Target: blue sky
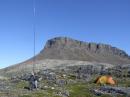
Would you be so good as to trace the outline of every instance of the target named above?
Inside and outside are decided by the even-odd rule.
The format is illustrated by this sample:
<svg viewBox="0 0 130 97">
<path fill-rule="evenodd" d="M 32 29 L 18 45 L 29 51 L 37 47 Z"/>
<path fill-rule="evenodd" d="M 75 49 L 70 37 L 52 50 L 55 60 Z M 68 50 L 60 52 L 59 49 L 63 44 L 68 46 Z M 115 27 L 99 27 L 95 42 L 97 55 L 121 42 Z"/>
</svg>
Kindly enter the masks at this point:
<svg viewBox="0 0 130 97">
<path fill-rule="evenodd" d="M 37 2 L 35 3 L 36 9 L 36 16 L 34 19 L 33 14 L 33 0 L 0 0 L 0 68 L 6 67 L 23 61 L 33 56 L 33 22 L 35 19 L 36 29 L 36 53 L 40 52 L 40 51 L 44 46 L 47 40 L 54 37 L 61 36 L 65 36 L 84 41 L 91 42 L 110 44 L 123 50 L 125 50 L 130 56 L 130 37 L 129 39 L 130 33 L 130 0 L 34 0 Z"/>
</svg>

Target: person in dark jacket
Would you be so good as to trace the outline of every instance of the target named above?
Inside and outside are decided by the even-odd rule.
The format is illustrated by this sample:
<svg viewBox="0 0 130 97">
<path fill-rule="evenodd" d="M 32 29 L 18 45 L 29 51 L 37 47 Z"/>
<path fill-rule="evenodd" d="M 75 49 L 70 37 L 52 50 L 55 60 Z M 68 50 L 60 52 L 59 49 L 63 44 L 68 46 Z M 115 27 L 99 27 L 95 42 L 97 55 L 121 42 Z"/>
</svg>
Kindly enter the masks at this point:
<svg viewBox="0 0 130 97">
<path fill-rule="evenodd" d="M 36 73 L 35 72 L 34 77 L 35 77 L 34 82 L 35 89 L 38 89 L 38 77 Z"/>
<path fill-rule="evenodd" d="M 29 78 L 29 89 L 32 90 L 35 88 L 35 77 L 34 73 L 32 73 Z"/>
</svg>

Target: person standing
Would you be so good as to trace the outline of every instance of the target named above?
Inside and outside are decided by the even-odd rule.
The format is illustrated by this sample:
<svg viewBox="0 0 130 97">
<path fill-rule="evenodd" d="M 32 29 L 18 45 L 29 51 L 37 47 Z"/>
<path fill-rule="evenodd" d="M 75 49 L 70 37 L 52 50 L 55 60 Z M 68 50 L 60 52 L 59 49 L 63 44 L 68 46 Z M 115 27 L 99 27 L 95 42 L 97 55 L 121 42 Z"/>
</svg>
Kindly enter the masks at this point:
<svg viewBox="0 0 130 97">
<path fill-rule="evenodd" d="M 35 72 L 34 77 L 34 83 L 35 89 L 38 89 L 38 77 Z"/>
<path fill-rule="evenodd" d="M 29 78 L 29 89 L 32 90 L 35 88 L 35 76 L 33 72 L 32 72 Z"/>
</svg>

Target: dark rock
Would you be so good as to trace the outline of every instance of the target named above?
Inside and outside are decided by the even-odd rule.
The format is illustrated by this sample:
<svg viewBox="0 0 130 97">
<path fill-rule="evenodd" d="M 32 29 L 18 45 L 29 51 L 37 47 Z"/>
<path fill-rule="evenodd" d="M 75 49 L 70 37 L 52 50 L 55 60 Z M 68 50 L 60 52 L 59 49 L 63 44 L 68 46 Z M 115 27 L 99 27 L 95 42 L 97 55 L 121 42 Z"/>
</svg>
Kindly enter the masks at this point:
<svg viewBox="0 0 130 97">
<path fill-rule="evenodd" d="M 106 86 L 102 86 L 104 87 L 100 87 L 99 89 L 92 89 L 91 92 L 96 95 L 100 95 L 105 94 L 114 95 L 112 94 L 117 95 L 123 95 L 124 96 L 129 95 L 129 91 L 128 87 L 127 89 L 123 87 L 116 87 Z"/>
</svg>

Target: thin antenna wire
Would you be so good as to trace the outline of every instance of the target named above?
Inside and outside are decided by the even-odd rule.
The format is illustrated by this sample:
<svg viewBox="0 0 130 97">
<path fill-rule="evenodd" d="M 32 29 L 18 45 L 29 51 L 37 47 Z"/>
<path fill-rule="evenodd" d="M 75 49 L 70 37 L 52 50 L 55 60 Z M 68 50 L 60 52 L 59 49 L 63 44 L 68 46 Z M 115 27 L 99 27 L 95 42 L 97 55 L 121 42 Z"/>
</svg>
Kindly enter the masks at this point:
<svg viewBox="0 0 130 97">
<path fill-rule="evenodd" d="M 33 36 L 34 40 L 34 44 L 33 47 L 34 45 L 33 51 L 34 49 L 33 54 L 34 52 L 33 65 L 33 73 L 35 70 L 35 63 L 36 57 L 35 56 L 36 50 L 35 52 L 36 46 L 36 37 L 35 24 L 35 19 L 36 13 L 35 4 L 35 0 L 33 0 L 33 28 L 34 38 Z"/>
</svg>

